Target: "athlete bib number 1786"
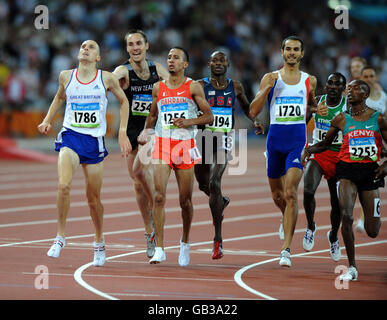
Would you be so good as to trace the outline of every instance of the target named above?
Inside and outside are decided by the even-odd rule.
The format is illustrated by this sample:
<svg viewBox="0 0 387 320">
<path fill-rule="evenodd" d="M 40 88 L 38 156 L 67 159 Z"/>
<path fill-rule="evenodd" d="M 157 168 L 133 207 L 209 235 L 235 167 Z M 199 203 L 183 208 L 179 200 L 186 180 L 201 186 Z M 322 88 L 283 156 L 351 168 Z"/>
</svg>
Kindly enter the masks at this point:
<svg viewBox="0 0 387 320">
<path fill-rule="evenodd" d="M 75 127 L 94 128 L 99 127 L 100 123 L 100 108 L 99 103 L 72 103 L 71 105 L 72 115 L 71 126 Z"/>
</svg>

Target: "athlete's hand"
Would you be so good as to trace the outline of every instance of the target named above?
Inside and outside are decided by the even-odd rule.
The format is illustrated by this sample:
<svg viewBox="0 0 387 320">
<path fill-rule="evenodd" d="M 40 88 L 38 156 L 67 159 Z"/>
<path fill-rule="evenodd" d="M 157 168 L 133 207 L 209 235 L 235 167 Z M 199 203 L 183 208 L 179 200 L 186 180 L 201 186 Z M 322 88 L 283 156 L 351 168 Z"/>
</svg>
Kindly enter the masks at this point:
<svg viewBox="0 0 387 320">
<path fill-rule="evenodd" d="M 191 125 L 190 120 L 191 119 L 179 118 L 174 118 L 173 120 L 172 118 L 173 124 L 173 125 L 179 128 L 182 128 L 187 127 Z"/>
<path fill-rule="evenodd" d="M 384 178 L 387 174 L 387 161 L 386 161 L 380 165 L 375 171 L 376 175 L 374 176 L 377 178 Z"/>
<path fill-rule="evenodd" d="M 328 108 L 325 102 L 324 100 L 324 102 L 320 102 L 317 107 L 316 113 L 322 116 L 327 116 L 328 114 Z"/>
<path fill-rule="evenodd" d="M 42 123 L 37 126 L 39 127 L 37 127 L 39 132 L 43 134 L 47 134 L 50 130 L 51 128 L 51 124 L 49 123 L 42 122 Z"/>
<path fill-rule="evenodd" d="M 255 134 L 258 135 L 263 134 L 265 133 L 265 129 L 263 125 L 259 123 L 255 122 L 254 121 Z"/>
<path fill-rule="evenodd" d="M 301 162 L 304 167 L 305 167 L 307 162 L 309 159 L 311 155 L 311 153 L 309 149 L 310 148 L 305 148 L 302 153 L 301 158 Z"/>
<path fill-rule="evenodd" d="M 119 131 L 118 140 L 120 146 L 121 152 L 122 157 L 127 157 L 132 150 L 132 146 L 126 132 L 126 130 L 124 131 Z"/>
<path fill-rule="evenodd" d="M 273 72 L 269 74 L 267 78 L 267 86 L 271 88 L 274 86 L 276 80 L 277 81 L 279 78 L 279 76 L 277 72 Z"/>
</svg>

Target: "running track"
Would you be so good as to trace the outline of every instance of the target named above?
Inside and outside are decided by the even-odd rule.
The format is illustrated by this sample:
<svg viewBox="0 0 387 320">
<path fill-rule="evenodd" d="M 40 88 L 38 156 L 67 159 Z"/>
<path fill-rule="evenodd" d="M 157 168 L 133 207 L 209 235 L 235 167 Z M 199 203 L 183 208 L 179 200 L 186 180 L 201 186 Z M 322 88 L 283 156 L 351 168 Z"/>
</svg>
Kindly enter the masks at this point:
<svg viewBox="0 0 387 320">
<path fill-rule="evenodd" d="M 326 299 L 355 300 L 359 299 L 382 300 L 387 299 L 387 229 L 386 218 L 382 218 L 382 226 L 377 239 L 368 238 L 365 234 L 355 233 L 359 281 L 349 283 L 349 288 L 340 290 L 335 287 L 335 280 L 339 275 L 334 268 L 347 265 L 345 251 L 342 247 L 342 258 L 337 264 L 330 259 L 326 234 L 329 229 L 329 195 L 326 183 L 323 179 L 316 196 L 317 201 L 316 222 L 318 227 L 314 250 L 308 253 L 303 251 L 302 242 L 306 221 L 302 203 L 302 183 L 299 195 L 299 215 L 292 247 L 292 267 L 284 269 L 278 265 L 281 242 L 277 233 L 281 216 L 271 199 L 266 176 L 263 144 L 249 146 L 247 173 L 243 175 L 230 175 L 226 169 L 222 185 L 223 193 L 232 199 L 226 210 L 223 226 L 223 241 L 225 256 L 216 262 L 211 259 L 213 228 L 207 197 L 198 190 L 196 182 L 193 196 L 194 216 L 191 233 L 191 263 L 187 268 L 180 267 L 177 262 L 182 227 L 175 178 L 172 172 L 167 194 L 165 242 L 167 261 L 158 265 L 150 265 L 146 257 L 143 225 L 124 161 L 118 153 L 111 153 L 105 162 L 104 180 L 102 198 L 105 210 L 104 230 L 108 259 L 104 267 L 96 268 L 91 265 L 92 258 L 93 229 L 84 195 L 84 183 L 83 172 L 79 169 L 73 181 L 70 209 L 67 226 L 67 245 L 57 260 L 46 257 L 46 253 L 56 232 L 56 189 L 57 181 L 56 164 L 47 164 L 17 161 L 0 161 L 0 299 L 77 300 L 111 299 L 130 300 L 229 300 L 278 299 L 315 300 Z M 386 189 L 380 189 L 382 217 L 387 212 Z M 48 270 L 48 281 L 39 281 L 40 270 Z M 40 284 L 48 284 L 48 289 L 38 289 Z M 359 211 L 359 204 L 357 200 L 355 212 Z M 340 231 L 340 243 L 343 244 Z"/>
</svg>

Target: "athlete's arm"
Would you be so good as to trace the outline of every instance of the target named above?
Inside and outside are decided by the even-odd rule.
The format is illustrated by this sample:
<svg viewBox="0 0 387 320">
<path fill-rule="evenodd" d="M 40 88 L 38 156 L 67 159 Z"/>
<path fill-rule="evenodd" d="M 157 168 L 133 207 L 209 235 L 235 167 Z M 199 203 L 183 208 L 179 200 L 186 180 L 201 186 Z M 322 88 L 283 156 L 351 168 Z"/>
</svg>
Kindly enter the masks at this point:
<svg viewBox="0 0 387 320">
<path fill-rule="evenodd" d="M 127 156 L 132 149 L 132 147 L 127 135 L 127 126 L 129 115 L 129 103 L 125 94 L 120 86 L 119 82 L 116 76 L 112 73 L 103 70 L 103 80 L 107 91 L 111 91 L 117 99 L 120 105 L 120 124 L 118 136 L 118 140 L 120 145 L 122 156 Z"/>
<path fill-rule="evenodd" d="M 118 79 L 119 81 L 119 83 L 122 89 L 126 90 L 129 86 L 130 82 L 129 81 L 129 72 L 127 68 L 125 66 L 121 65 L 117 67 L 116 67 L 113 73 Z"/>
<path fill-rule="evenodd" d="M 235 81 L 234 79 L 234 86 L 236 98 L 237 98 L 240 106 L 244 112 L 247 117 L 252 121 L 254 122 L 254 118 L 251 118 L 249 113 L 249 109 L 250 105 L 248 100 L 245 94 L 245 91 L 243 86 L 241 82 L 239 81 Z"/>
<path fill-rule="evenodd" d="M 148 138 L 149 133 L 148 129 L 153 129 L 157 123 L 158 115 L 157 99 L 159 91 L 159 83 L 161 82 L 158 82 L 153 85 L 152 92 L 152 98 L 153 98 L 149 114 L 146 119 L 145 126 L 144 124 L 144 129 L 140 134 L 137 139 L 138 143 L 142 145 L 146 143 Z"/>
<path fill-rule="evenodd" d="M 318 105 L 315 99 L 315 91 L 317 87 L 317 80 L 315 76 L 310 75 L 309 77 L 310 81 L 310 87 L 308 100 L 309 102 L 308 106 L 310 110 L 312 113 L 316 113 L 322 116 L 327 116 L 328 114 L 328 108 L 325 103 L 319 104 Z"/>
<path fill-rule="evenodd" d="M 249 109 L 249 117 L 254 120 L 256 116 L 261 112 L 263 108 L 268 95 L 270 91 L 273 87 L 275 83 L 275 81 L 279 78 L 278 73 L 274 72 L 270 73 L 265 74 L 260 83 L 260 89 L 251 103 Z"/>
<path fill-rule="evenodd" d="M 306 123 L 307 125 L 312 117 L 313 113 L 311 109 L 312 108 L 307 108 L 306 119 Z M 319 99 L 320 101 L 321 96 L 317 96 L 316 98 L 315 96 L 315 102 L 318 103 Z"/>
<path fill-rule="evenodd" d="M 308 160 L 312 153 L 320 153 L 326 150 L 333 142 L 337 135 L 339 131 L 344 129 L 345 123 L 345 116 L 343 112 L 342 112 L 332 119 L 330 128 L 325 137 L 324 140 L 320 141 L 320 142 L 306 148 L 303 153 L 302 158 L 302 162 L 304 166 L 305 164 L 305 160 Z"/>
<path fill-rule="evenodd" d="M 385 117 L 381 114 L 379 114 L 378 119 L 378 124 L 380 129 L 381 135 L 385 143 L 387 143 L 387 122 Z M 386 159 L 376 170 L 376 178 L 383 177 L 385 177 L 387 174 L 387 161 Z"/>
<path fill-rule="evenodd" d="M 169 73 L 164 66 L 159 63 L 155 62 L 156 68 L 158 74 L 160 79 L 162 80 L 166 80 L 168 79 L 170 74 Z"/>
<path fill-rule="evenodd" d="M 40 133 L 46 134 L 50 131 L 51 127 L 51 123 L 56 113 L 61 107 L 66 100 L 66 96 L 65 89 L 71 78 L 72 70 L 65 70 L 60 73 L 59 78 L 59 86 L 56 94 L 52 102 L 46 115 L 41 124 L 38 125 L 38 129 Z"/>
<path fill-rule="evenodd" d="M 214 118 L 209 105 L 205 97 L 204 91 L 202 85 L 196 81 L 192 81 L 190 85 L 190 89 L 191 95 L 200 110 L 203 114 L 199 117 L 190 119 L 181 118 L 177 118 L 173 119 L 173 124 L 179 128 L 188 127 L 194 125 L 201 125 L 208 124 L 214 121 Z"/>
</svg>

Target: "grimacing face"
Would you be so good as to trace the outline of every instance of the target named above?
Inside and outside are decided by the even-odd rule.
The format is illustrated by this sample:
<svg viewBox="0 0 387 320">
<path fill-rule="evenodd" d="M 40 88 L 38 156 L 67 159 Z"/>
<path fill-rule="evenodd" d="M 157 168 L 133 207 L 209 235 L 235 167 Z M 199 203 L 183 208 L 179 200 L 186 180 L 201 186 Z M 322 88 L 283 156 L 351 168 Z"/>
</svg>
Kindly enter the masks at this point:
<svg viewBox="0 0 387 320">
<path fill-rule="evenodd" d="M 146 53 L 149 48 L 149 43 L 146 42 L 143 36 L 139 33 L 135 33 L 128 35 L 128 36 L 126 40 L 127 50 L 129 54 L 130 58 L 137 62 L 141 61 L 141 60 L 145 59 Z"/>
</svg>

